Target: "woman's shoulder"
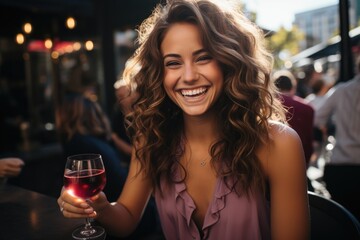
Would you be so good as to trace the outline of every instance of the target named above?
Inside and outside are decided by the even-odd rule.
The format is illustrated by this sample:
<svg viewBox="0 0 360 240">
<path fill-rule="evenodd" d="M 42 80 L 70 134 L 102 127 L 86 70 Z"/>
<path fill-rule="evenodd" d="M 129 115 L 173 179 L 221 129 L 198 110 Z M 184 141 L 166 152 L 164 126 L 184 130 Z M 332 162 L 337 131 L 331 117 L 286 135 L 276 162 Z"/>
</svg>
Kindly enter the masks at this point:
<svg viewBox="0 0 360 240">
<path fill-rule="evenodd" d="M 293 141 L 299 140 L 299 136 L 295 130 L 289 126 L 284 123 L 277 121 L 269 121 L 269 136 L 271 141 L 278 142 L 282 142 L 286 139 L 289 140 L 295 140 Z"/>
<path fill-rule="evenodd" d="M 289 164 L 295 164 L 296 161 L 299 164 L 305 163 L 302 147 L 301 141 L 296 131 L 287 125 L 281 122 L 271 121 L 269 124 L 269 143 L 263 144 L 259 152 L 258 156 L 267 176 L 271 175 L 274 169 L 285 169 L 289 167 Z"/>
<path fill-rule="evenodd" d="M 287 125 L 281 122 L 271 121 L 269 124 L 269 134 L 270 144 L 267 146 L 270 146 L 270 150 L 272 154 L 269 156 L 275 156 L 277 160 L 282 155 L 286 154 L 290 155 L 298 153 L 299 149 L 302 150 L 301 140 L 298 134 L 294 129 Z"/>
</svg>

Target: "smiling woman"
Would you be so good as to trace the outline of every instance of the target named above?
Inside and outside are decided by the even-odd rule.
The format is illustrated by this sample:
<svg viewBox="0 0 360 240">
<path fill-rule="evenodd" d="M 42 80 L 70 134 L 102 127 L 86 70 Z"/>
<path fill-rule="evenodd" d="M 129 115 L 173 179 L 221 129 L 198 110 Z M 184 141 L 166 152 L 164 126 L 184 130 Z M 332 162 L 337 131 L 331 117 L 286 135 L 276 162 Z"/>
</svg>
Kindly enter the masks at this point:
<svg viewBox="0 0 360 240">
<path fill-rule="evenodd" d="M 280 102 L 276 100 L 274 86 L 270 78 L 272 63 L 271 54 L 265 49 L 263 32 L 240 12 L 238 6 L 227 6 L 223 0 L 169 0 L 166 5 L 159 5 L 150 17 L 144 21 L 139 30 L 139 47 L 125 68 L 124 79 L 136 84 L 138 97 L 128 118 L 129 130 L 133 135 L 133 152 L 128 177 L 121 195 L 115 203 L 109 203 L 102 192 L 90 203 L 80 202 L 64 190 L 58 200 L 59 205 L 65 201 L 63 215 L 72 218 L 93 217 L 110 232 L 122 236 L 129 234 L 141 218 L 142 212 L 150 196 L 154 195 L 165 239 L 308 239 L 309 219 L 304 158 L 299 138 L 294 131 L 282 123 L 284 113 Z M 270 205 L 266 197 L 268 192 L 270 196 Z"/>
</svg>

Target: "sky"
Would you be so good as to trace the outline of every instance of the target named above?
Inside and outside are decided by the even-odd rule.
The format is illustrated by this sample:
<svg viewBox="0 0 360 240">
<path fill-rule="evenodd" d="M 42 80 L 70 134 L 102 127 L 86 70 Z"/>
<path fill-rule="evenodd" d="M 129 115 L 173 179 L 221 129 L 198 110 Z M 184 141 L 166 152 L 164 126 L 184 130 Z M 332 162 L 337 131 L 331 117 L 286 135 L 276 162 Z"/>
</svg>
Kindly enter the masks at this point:
<svg viewBox="0 0 360 240">
<path fill-rule="evenodd" d="M 278 30 L 282 26 L 290 30 L 296 12 L 297 13 L 302 12 L 326 6 L 334 5 L 339 3 L 339 0 L 240 0 L 245 4 L 247 9 L 251 11 L 257 12 L 257 23 L 260 27 L 271 30 Z"/>
</svg>

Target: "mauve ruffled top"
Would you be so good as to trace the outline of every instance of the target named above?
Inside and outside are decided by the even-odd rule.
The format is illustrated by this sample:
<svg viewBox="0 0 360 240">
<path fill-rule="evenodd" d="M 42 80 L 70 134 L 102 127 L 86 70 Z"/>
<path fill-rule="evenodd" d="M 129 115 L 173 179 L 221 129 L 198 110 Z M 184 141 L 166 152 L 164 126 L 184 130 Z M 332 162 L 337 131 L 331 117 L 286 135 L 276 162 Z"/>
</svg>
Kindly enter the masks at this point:
<svg viewBox="0 0 360 240">
<path fill-rule="evenodd" d="M 239 195 L 232 190 L 235 183 L 233 179 L 225 178 L 217 178 L 215 193 L 207 211 L 202 228 L 203 234 L 202 239 L 195 223 L 192 219 L 192 215 L 196 208 L 193 200 L 186 190 L 186 186 L 184 182 L 170 184 L 166 184 L 162 180 L 162 196 L 158 190 L 154 194 L 159 215 L 164 235 L 167 240 L 184 240 L 197 239 L 220 240 L 246 240 L 271 239 L 270 234 L 270 226 L 269 207 L 264 195 L 257 191 L 251 191 L 248 196 L 245 194 Z M 174 179 L 180 179 L 180 172 L 178 169 L 175 173 Z"/>
</svg>

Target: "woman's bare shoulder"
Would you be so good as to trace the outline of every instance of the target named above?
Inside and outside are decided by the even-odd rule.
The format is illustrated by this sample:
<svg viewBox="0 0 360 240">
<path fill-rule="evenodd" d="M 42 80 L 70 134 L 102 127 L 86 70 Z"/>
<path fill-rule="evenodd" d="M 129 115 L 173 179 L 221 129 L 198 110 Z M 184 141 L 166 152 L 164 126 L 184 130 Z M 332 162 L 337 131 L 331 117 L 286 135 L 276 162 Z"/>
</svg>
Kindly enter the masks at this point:
<svg viewBox="0 0 360 240">
<path fill-rule="evenodd" d="M 269 143 L 263 145 L 259 152 L 259 158 L 264 168 L 266 175 L 270 176 L 274 169 L 284 168 L 288 168 L 289 164 L 293 164 L 297 162 L 299 164 L 305 163 L 302 147 L 301 141 L 298 135 L 295 130 L 285 124 L 279 122 L 271 121 L 269 124 Z"/>
<path fill-rule="evenodd" d="M 284 140 L 290 140 L 298 142 L 300 140 L 299 136 L 296 131 L 289 126 L 283 123 L 276 121 L 269 121 L 269 134 L 270 140 L 274 141 L 275 143 L 279 142 L 280 143 L 284 143 Z"/>
</svg>

